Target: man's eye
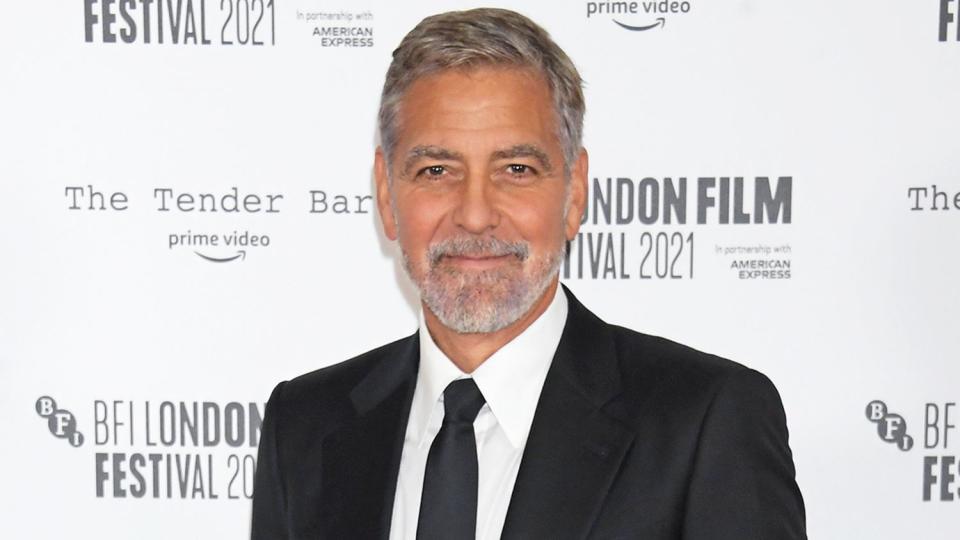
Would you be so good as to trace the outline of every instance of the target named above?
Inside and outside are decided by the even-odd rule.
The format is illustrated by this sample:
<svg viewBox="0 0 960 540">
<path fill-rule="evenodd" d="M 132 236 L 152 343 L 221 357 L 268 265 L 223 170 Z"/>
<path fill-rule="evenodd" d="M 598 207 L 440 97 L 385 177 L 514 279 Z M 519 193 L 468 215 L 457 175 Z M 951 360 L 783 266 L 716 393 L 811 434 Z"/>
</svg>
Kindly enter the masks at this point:
<svg viewBox="0 0 960 540">
<path fill-rule="evenodd" d="M 423 174 L 429 177 L 438 177 L 444 174 L 446 170 L 443 166 L 436 165 L 432 166 L 429 166 L 421 170 L 421 174 Z"/>
<path fill-rule="evenodd" d="M 533 172 L 531 167 L 527 165 L 521 164 L 512 164 L 508 166 L 509 172 L 516 175 L 523 175 L 528 174 Z"/>
</svg>

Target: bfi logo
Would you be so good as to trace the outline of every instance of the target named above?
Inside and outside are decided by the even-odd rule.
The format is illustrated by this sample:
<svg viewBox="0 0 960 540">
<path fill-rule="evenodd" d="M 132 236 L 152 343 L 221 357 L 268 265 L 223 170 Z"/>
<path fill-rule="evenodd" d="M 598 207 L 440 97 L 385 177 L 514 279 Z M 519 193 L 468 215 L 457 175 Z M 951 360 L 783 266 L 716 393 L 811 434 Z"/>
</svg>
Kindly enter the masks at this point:
<svg viewBox="0 0 960 540">
<path fill-rule="evenodd" d="M 877 431 L 879 436 L 884 442 L 896 444 L 899 449 L 903 451 L 909 451 L 913 446 L 913 438 L 907 434 L 907 425 L 905 419 L 900 415 L 895 413 L 889 412 L 885 402 L 878 400 L 874 400 L 867 405 L 866 412 L 867 419 L 877 424 Z"/>
<path fill-rule="evenodd" d="M 939 35 L 939 41 L 944 42 L 950 40 L 960 41 L 960 21 L 958 21 L 958 13 L 957 8 L 958 4 L 958 0 L 940 0 Z M 950 36 L 951 24 L 953 27 L 953 36 Z"/>
<path fill-rule="evenodd" d="M 82 445 L 84 441 L 84 437 L 77 429 L 77 424 L 75 416 L 70 412 L 64 409 L 59 409 L 54 399 L 48 396 L 43 396 L 36 401 L 35 409 L 38 415 L 47 420 L 48 428 L 51 433 L 58 438 L 65 439 L 74 447 L 78 447 Z"/>
</svg>

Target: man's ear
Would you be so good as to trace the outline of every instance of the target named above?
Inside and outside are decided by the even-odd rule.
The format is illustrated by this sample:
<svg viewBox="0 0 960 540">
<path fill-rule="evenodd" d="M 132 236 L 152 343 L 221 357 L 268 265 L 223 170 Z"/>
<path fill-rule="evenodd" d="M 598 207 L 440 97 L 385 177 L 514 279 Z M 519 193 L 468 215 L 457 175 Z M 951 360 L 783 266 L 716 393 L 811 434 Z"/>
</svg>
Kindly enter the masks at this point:
<svg viewBox="0 0 960 540">
<path fill-rule="evenodd" d="M 569 185 L 568 205 L 565 226 L 565 234 L 568 241 L 572 241 L 576 237 L 587 202 L 588 190 L 588 155 L 586 150 L 581 148 L 577 158 L 571 167 Z"/>
<path fill-rule="evenodd" d="M 391 240 L 397 240 L 398 233 L 397 228 L 396 221 L 391 202 L 390 185 L 389 185 L 387 165 L 382 148 L 378 146 L 375 152 L 374 172 L 376 185 L 377 204 L 385 235 Z"/>
</svg>

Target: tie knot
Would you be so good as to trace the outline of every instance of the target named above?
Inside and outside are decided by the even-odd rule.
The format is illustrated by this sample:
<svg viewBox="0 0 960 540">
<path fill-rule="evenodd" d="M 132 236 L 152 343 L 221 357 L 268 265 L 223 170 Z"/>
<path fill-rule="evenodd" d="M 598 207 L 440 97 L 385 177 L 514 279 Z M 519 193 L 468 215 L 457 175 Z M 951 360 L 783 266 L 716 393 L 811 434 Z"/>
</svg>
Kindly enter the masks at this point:
<svg viewBox="0 0 960 540">
<path fill-rule="evenodd" d="M 486 400 L 472 378 L 467 378 L 452 381 L 444 391 L 444 407 L 445 411 L 443 423 L 467 423 L 472 424 Z"/>
</svg>

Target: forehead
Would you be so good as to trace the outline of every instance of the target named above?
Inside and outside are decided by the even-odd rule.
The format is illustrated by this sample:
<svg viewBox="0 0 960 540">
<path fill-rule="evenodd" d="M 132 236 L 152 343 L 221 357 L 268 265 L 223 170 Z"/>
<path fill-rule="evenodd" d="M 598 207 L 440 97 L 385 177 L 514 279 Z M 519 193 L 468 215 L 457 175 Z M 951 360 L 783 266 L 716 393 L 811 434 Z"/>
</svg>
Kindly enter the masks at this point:
<svg viewBox="0 0 960 540">
<path fill-rule="evenodd" d="M 535 144 L 546 147 L 556 145 L 556 121 L 550 89 L 544 77 L 532 69 L 495 66 L 466 69 L 451 69 L 425 76 L 412 83 L 400 102 L 398 114 L 398 150 L 424 144 L 440 146 L 467 146 L 471 149 L 486 147 L 487 143 L 496 145 Z"/>
</svg>

